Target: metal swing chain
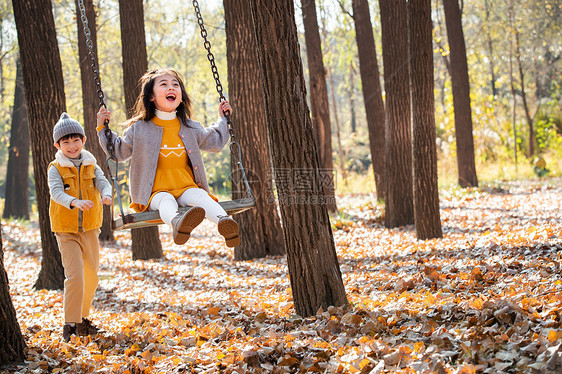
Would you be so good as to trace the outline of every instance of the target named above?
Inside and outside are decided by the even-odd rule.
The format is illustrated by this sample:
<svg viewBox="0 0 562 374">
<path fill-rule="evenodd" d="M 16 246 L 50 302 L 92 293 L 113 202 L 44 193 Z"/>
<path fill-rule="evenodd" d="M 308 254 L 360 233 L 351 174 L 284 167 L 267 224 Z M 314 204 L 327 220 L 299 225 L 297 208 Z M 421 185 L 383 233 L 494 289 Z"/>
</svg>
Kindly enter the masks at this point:
<svg viewBox="0 0 562 374">
<path fill-rule="evenodd" d="M 226 99 L 223 93 L 223 87 L 220 81 L 220 78 L 213 53 L 211 51 L 211 44 L 207 37 L 208 36 L 200 9 L 199 4 L 197 0 L 193 0 L 193 5 L 196 13 L 197 21 L 201 31 L 201 35 L 204 40 L 204 47 L 207 52 L 207 58 L 210 63 L 211 69 L 216 85 L 216 89 L 219 94 L 219 101 L 224 101 Z M 230 120 L 230 113 L 226 111 L 225 115 L 227 119 L 229 127 L 229 132 L 232 142 L 236 142 L 236 139 L 231 121 Z"/>
<path fill-rule="evenodd" d="M 80 12 L 81 19 L 83 26 L 83 31 L 86 38 L 86 44 L 89 50 L 88 54 L 91 62 L 91 66 L 97 90 L 97 96 L 99 100 L 99 108 L 106 107 L 104 99 L 104 94 L 101 86 L 101 82 L 98 65 L 96 60 L 96 56 L 94 52 L 93 42 L 91 38 L 91 33 L 88 22 L 85 5 L 83 0 L 78 0 L 78 4 Z M 112 137 L 112 133 L 109 127 L 109 122 L 107 119 L 104 124 L 104 132 L 108 142 L 106 146 L 109 156 L 106 160 L 106 163 L 109 175 L 113 183 L 113 189 L 117 198 L 121 215 L 125 221 L 127 216 L 124 212 L 118 187 L 117 177 L 118 173 L 118 162 L 115 153 L 113 142 L 111 142 Z M 109 164 L 109 160 L 113 160 L 115 163 L 115 176 L 112 172 Z M 113 206 L 110 207 L 113 213 Z"/>
<path fill-rule="evenodd" d="M 212 73 L 216 84 L 216 89 L 219 95 L 219 101 L 224 101 L 226 99 L 223 93 L 223 87 L 220 81 L 220 78 L 213 53 L 211 51 L 211 44 L 207 37 L 208 36 L 200 9 L 198 0 L 193 0 L 193 5 L 196 15 L 198 24 L 201 31 L 201 35 L 204 40 L 204 47 L 207 52 L 207 58 L 210 64 Z M 230 112 L 226 110 L 225 115 L 229 129 L 229 133 L 231 141 L 229 146 L 230 148 L 231 154 L 234 158 L 236 163 L 240 168 L 245 185 L 248 192 L 249 198 L 253 198 L 252 192 L 249 186 L 244 168 L 241 161 L 241 148 L 236 138 L 233 125 L 230 118 Z M 237 152 L 233 151 L 236 146 Z"/>
<path fill-rule="evenodd" d="M 93 74 L 97 90 L 97 94 L 99 101 L 99 107 L 106 107 L 104 100 L 104 94 L 101 85 L 101 81 L 95 53 L 94 54 L 93 42 L 91 38 L 91 32 L 88 23 L 85 6 L 83 0 L 79 0 L 78 3 L 81 15 L 81 19 L 83 24 L 83 31 L 86 38 L 86 44 L 89 50 L 88 54 L 91 62 L 91 67 Z M 111 131 L 108 125 L 109 121 L 106 121 L 104 124 L 106 136 L 111 140 Z M 108 144 L 107 147 L 109 153 L 112 158 L 115 158 L 114 153 L 113 144 Z"/>
</svg>

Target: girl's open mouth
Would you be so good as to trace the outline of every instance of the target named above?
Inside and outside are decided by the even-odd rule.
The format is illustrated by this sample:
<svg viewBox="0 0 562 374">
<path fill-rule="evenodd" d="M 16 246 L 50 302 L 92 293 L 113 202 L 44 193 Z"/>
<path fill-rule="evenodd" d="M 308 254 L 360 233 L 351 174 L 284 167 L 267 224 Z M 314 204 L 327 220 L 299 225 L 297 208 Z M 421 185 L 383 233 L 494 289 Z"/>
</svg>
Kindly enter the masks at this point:
<svg viewBox="0 0 562 374">
<path fill-rule="evenodd" d="M 174 94 L 168 94 L 167 96 L 166 94 L 166 99 L 170 101 L 175 101 L 176 97 L 176 95 Z"/>
</svg>

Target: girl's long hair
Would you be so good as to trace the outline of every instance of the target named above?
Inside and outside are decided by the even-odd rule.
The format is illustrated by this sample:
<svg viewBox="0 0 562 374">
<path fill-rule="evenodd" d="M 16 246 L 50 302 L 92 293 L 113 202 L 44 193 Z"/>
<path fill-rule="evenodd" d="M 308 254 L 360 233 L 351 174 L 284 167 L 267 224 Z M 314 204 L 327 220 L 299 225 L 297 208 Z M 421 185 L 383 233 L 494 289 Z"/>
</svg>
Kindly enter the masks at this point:
<svg viewBox="0 0 562 374">
<path fill-rule="evenodd" d="M 156 107 L 154 101 L 151 101 L 153 94 L 155 79 L 163 75 L 172 75 L 179 83 L 182 95 L 181 101 L 177 109 L 176 115 L 182 124 L 186 124 L 192 113 L 192 102 L 183 83 L 183 79 L 179 73 L 172 69 L 166 68 L 162 69 L 153 69 L 148 71 L 140 78 L 139 83 L 141 87 L 141 91 L 137 99 L 133 109 L 133 114 L 131 118 L 124 123 L 128 126 L 141 119 L 145 121 L 151 120 L 155 115 Z"/>
</svg>

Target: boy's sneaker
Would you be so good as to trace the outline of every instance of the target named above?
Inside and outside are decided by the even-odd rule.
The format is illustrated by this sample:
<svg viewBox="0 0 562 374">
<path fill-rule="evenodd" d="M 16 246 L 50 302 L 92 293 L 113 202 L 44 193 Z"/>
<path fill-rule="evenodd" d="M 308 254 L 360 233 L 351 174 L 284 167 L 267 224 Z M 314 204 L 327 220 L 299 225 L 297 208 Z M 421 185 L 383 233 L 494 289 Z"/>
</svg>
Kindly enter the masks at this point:
<svg viewBox="0 0 562 374">
<path fill-rule="evenodd" d="M 76 334 L 80 336 L 86 336 L 90 335 L 92 336 L 96 335 L 99 331 L 99 329 L 91 323 L 91 321 L 85 318 L 83 318 L 81 323 L 77 323 L 76 326 Z"/>
<path fill-rule="evenodd" d="M 76 335 L 76 326 L 72 326 L 68 324 L 65 324 L 63 327 L 63 338 L 65 342 L 69 342 L 70 340 L 71 335 Z"/>
<path fill-rule="evenodd" d="M 239 226 L 237 222 L 228 216 L 224 216 L 219 219 L 218 226 L 218 230 L 221 235 L 225 238 L 225 242 L 228 247 L 235 247 L 240 245 Z"/>
</svg>

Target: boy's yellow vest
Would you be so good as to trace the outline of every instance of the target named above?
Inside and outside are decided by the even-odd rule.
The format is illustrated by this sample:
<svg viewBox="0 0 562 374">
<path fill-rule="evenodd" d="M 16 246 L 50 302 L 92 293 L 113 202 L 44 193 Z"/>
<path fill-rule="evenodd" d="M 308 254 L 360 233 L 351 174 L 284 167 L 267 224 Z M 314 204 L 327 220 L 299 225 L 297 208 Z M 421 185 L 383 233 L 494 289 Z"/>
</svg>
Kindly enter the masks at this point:
<svg viewBox="0 0 562 374">
<path fill-rule="evenodd" d="M 103 210 L 100 195 L 94 184 L 95 174 L 95 165 L 82 165 L 80 168 L 80 176 L 76 167 L 63 167 L 55 160 L 49 164 L 49 167 L 53 166 L 57 168 L 62 178 L 66 194 L 82 200 L 90 200 L 95 204 L 91 209 L 83 211 L 82 226 L 84 231 L 100 228 L 102 224 L 103 216 Z M 64 206 L 54 202 L 51 197 L 50 206 L 50 214 L 51 228 L 53 232 L 60 232 L 77 233 L 79 230 L 79 208 L 68 209 Z"/>
</svg>

